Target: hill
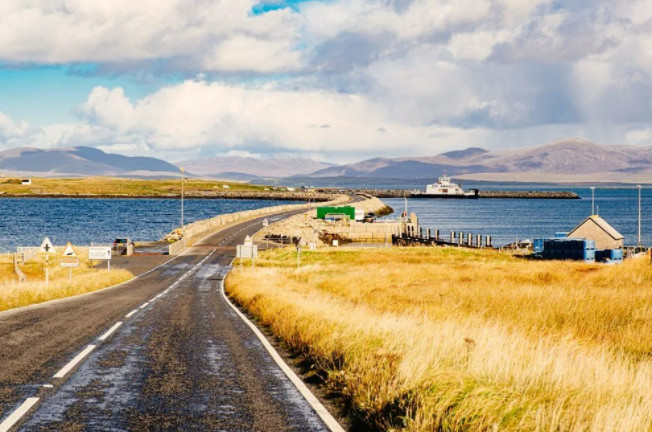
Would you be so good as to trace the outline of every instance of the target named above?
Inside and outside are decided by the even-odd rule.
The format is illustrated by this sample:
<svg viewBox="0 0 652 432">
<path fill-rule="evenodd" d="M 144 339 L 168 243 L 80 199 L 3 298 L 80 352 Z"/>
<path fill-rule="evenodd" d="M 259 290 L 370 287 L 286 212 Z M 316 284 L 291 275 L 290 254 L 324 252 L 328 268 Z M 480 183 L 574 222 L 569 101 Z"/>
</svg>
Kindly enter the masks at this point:
<svg viewBox="0 0 652 432">
<path fill-rule="evenodd" d="M 149 157 L 132 157 L 108 153 L 98 149 L 87 147 L 79 147 L 44 149 L 24 147 L 11 149 L 0 152 L 0 171 L 8 175 L 85 176 L 91 175 L 148 177 L 177 175 L 180 171 L 176 166 L 160 159 Z"/>
<path fill-rule="evenodd" d="M 390 178 L 434 178 L 445 172 L 454 177 L 465 179 L 503 181 L 570 182 L 578 181 L 617 182 L 652 182 L 652 147 L 605 145 L 598 144 L 585 140 L 574 138 L 535 147 L 508 150 L 492 151 L 476 148 L 449 152 L 430 157 L 376 158 L 352 164 L 327 168 L 311 174 L 312 177 L 332 177 L 336 176 Z"/>
<path fill-rule="evenodd" d="M 175 165 L 182 167 L 195 174 L 206 177 L 239 180 L 249 180 L 258 177 L 288 177 L 307 174 L 334 166 L 335 165 L 304 158 L 281 158 L 259 159 L 251 157 L 242 157 L 231 156 L 227 157 L 219 157 L 196 159 L 179 162 Z"/>
</svg>

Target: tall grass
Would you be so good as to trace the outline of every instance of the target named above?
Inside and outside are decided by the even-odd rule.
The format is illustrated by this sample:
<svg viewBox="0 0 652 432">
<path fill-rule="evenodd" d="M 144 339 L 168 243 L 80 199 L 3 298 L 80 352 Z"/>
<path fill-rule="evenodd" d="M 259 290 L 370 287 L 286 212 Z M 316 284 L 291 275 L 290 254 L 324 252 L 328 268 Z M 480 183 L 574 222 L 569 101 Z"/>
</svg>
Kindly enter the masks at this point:
<svg viewBox="0 0 652 432">
<path fill-rule="evenodd" d="M 227 280 L 227 291 L 293 347 L 312 359 L 318 369 L 326 372 L 326 383 L 351 402 L 352 415 L 371 429 L 470 431 L 500 430 L 573 431 L 652 431 L 652 273 L 647 260 L 634 260 L 617 267 L 567 262 L 531 262 L 489 251 L 468 251 L 452 249 L 392 249 L 382 250 L 306 252 L 302 257 L 303 269 L 296 271 L 296 255 L 288 250 L 265 252 L 258 269 L 236 269 Z"/>
<path fill-rule="evenodd" d="M 12 256 L 4 253 L 0 258 L 0 311 L 56 299 L 72 296 L 102 289 L 131 279 L 133 276 L 129 271 L 121 269 L 115 269 L 108 273 L 104 268 L 100 270 L 91 267 L 86 255 L 80 256 L 80 266 L 72 269 L 72 281 L 69 281 L 69 269 L 60 267 L 57 257 L 52 257 L 48 265 L 49 283 L 45 286 L 45 259 L 41 257 L 22 266 L 21 270 L 27 275 L 27 283 L 18 283 L 13 268 Z"/>
</svg>

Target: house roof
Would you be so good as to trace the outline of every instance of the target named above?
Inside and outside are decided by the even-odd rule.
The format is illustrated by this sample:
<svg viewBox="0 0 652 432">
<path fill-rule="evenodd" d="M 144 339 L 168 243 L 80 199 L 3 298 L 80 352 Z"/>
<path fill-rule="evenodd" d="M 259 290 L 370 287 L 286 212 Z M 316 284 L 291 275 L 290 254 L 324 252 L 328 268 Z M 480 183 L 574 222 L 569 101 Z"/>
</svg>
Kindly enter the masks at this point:
<svg viewBox="0 0 652 432">
<path fill-rule="evenodd" d="M 588 223 L 592 223 L 596 225 L 600 228 L 615 240 L 622 240 L 623 236 L 603 219 L 599 216 L 593 215 L 587 218 L 570 232 L 568 235 L 569 237 L 577 230 L 584 225 Z"/>
</svg>

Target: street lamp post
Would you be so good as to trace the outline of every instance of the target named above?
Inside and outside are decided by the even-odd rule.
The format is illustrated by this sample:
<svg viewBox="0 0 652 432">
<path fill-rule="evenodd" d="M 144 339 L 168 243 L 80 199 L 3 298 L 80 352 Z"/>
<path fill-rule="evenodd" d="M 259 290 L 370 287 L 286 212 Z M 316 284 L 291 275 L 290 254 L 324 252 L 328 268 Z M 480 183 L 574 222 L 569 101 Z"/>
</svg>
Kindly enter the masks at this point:
<svg viewBox="0 0 652 432">
<path fill-rule="evenodd" d="M 594 195 L 595 187 L 591 187 L 590 189 L 591 189 L 592 198 L 591 205 L 591 215 L 594 215 L 595 213 L 594 208 L 595 210 L 594 203 Z"/>
<path fill-rule="evenodd" d="M 638 191 L 638 246 L 642 246 L 641 239 L 641 191 L 642 187 L 641 185 L 637 185 Z"/>
<path fill-rule="evenodd" d="M 181 176 L 181 227 L 183 230 L 184 226 L 184 168 L 180 168 Z"/>
</svg>

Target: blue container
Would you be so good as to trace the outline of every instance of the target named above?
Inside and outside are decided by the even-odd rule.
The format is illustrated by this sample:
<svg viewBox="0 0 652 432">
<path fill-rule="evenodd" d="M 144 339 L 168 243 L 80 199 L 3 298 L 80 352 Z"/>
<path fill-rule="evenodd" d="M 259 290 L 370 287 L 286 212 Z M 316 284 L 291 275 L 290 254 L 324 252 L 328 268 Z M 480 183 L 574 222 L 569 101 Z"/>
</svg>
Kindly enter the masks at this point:
<svg viewBox="0 0 652 432">
<path fill-rule="evenodd" d="M 540 238 L 541 239 L 534 239 L 533 242 L 533 251 L 535 254 L 539 254 L 543 252 L 544 248 L 544 239 Z"/>
<path fill-rule="evenodd" d="M 613 249 L 611 250 L 610 259 L 615 261 L 618 260 L 622 261 L 623 259 L 623 250 L 621 249 Z"/>
<path fill-rule="evenodd" d="M 542 255 L 544 259 L 559 260 L 582 260 L 588 262 L 595 262 L 595 243 L 593 240 L 581 239 L 555 238 L 553 239 L 544 239 Z"/>
</svg>

